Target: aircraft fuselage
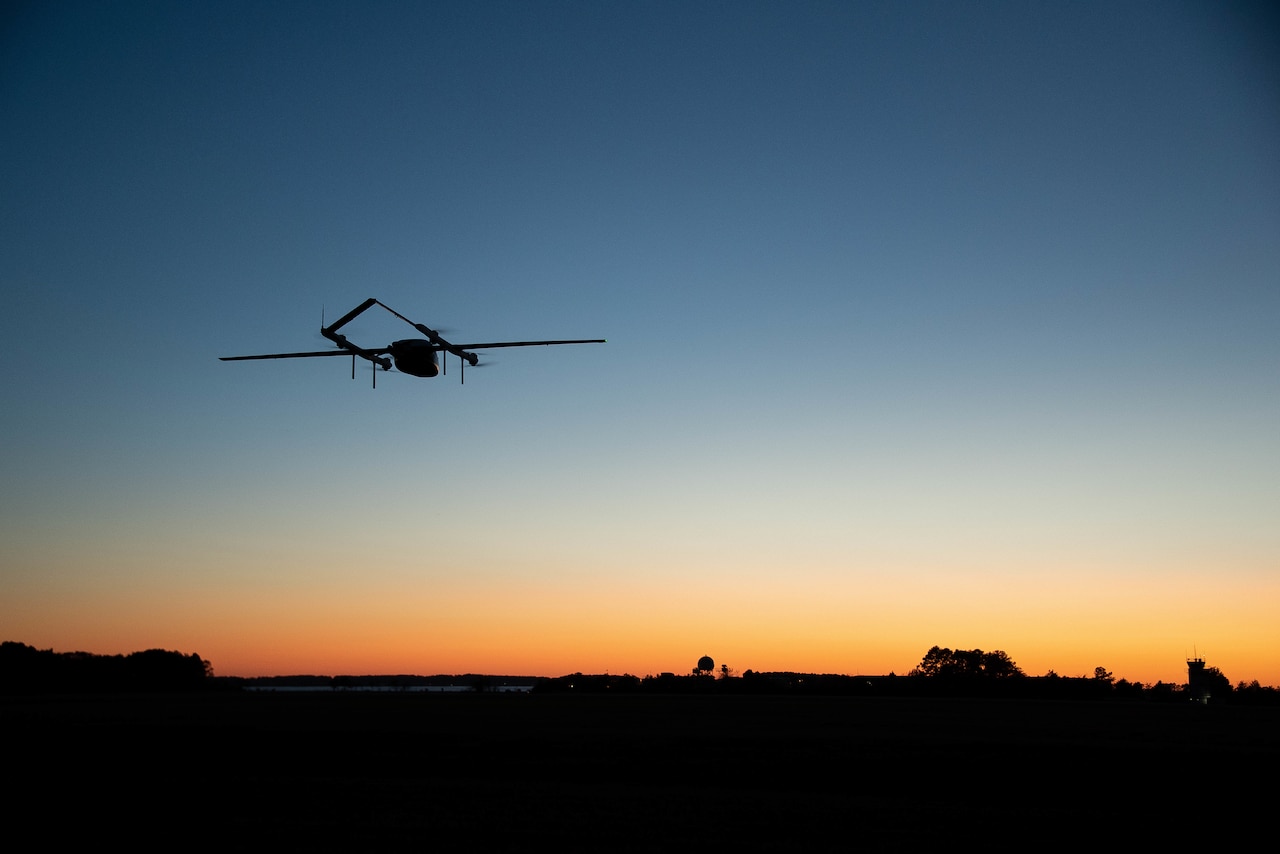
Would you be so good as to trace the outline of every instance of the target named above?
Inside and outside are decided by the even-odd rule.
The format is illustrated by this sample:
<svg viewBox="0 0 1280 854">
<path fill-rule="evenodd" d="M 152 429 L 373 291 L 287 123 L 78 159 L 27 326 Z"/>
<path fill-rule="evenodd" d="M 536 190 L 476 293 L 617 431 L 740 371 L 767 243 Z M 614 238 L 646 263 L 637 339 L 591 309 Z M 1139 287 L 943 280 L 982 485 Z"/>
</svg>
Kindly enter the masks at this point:
<svg viewBox="0 0 1280 854">
<path fill-rule="evenodd" d="M 437 349 L 430 341 L 422 339 L 406 339 L 390 343 L 389 350 L 398 371 L 421 378 L 433 378 L 440 374 L 440 365 L 437 356 Z"/>
</svg>

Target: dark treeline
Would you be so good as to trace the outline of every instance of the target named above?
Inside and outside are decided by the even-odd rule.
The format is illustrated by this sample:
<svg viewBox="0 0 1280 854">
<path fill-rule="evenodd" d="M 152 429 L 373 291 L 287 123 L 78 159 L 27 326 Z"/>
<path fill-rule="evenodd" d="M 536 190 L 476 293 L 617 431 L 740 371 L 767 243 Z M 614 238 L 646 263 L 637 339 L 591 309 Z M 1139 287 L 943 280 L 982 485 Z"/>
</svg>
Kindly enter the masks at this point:
<svg viewBox="0 0 1280 854">
<path fill-rule="evenodd" d="M 703 656 L 689 674 L 664 673 L 646 676 L 576 673 L 553 678 L 472 674 L 423 676 L 414 675 L 214 677 L 212 666 L 198 655 L 155 649 L 123 655 L 99 655 L 82 652 L 58 653 L 8 641 L 0 643 L 0 693 L 227 690 L 249 689 L 378 690 L 459 690 L 476 692 L 529 691 L 540 694 L 561 693 L 743 694 L 914 697 L 972 697 L 1069 700 L 1113 700 L 1163 702 L 1202 702 L 1280 706 L 1280 689 L 1242 681 L 1234 685 L 1215 667 L 1203 667 L 1193 683 L 1133 683 L 1097 666 L 1091 676 L 1026 675 L 1005 652 L 932 647 L 907 675 L 872 676 L 747 670 L 740 674 L 723 664 L 717 672 L 710 658 Z"/>
<path fill-rule="evenodd" d="M 1074 700 L 1119 700 L 1165 702 L 1184 702 L 1194 699 L 1187 685 L 1165 682 L 1146 684 L 1119 679 L 1111 683 L 1094 677 L 1034 676 L 1022 676 L 999 680 L 931 676 L 913 673 L 907 675 L 865 676 L 787 672 L 757 672 L 749 670 L 735 677 L 664 674 L 652 676 L 574 674 L 536 680 L 534 693 L 595 692 L 676 694 L 752 694 L 911 697 L 966 697 Z M 1208 701 L 1216 703 L 1280 705 L 1280 689 L 1253 684 L 1241 684 L 1223 693 L 1215 693 Z"/>
<path fill-rule="evenodd" d="M 136 652 L 126 655 L 99 655 L 83 652 L 56 653 L 51 650 L 40 650 L 22 643 L 7 641 L 0 643 L 0 692 L 9 694 L 34 692 L 185 691 L 206 688 L 213 673 L 211 666 L 197 655 L 157 649 Z"/>
<path fill-rule="evenodd" d="M 972 697 L 1067 700 L 1118 700 L 1164 702 L 1206 702 L 1280 706 L 1280 689 L 1260 685 L 1257 681 L 1234 685 L 1217 668 L 1209 667 L 1197 671 L 1195 682 L 1145 684 L 1116 678 L 1103 667 L 1096 667 L 1092 676 L 1064 677 L 1052 671 L 1043 676 L 1027 676 L 1005 651 L 961 650 L 935 646 L 928 650 L 919 664 L 906 675 L 870 676 L 746 671 L 739 676 L 723 664 L 717 673 L 711 657 L 703 656 L 688 676 L 669 673 L 641 678 L 629 675 L 586 675 L 579 673 L 536 682 L 536 692 L 717 693 L 915 697 Z"/>
<path fill-rule="evenodd" d="M 716 694 L 770 694 L 825 695 L 832 697 L 961 697 L 1099 700 L 1104 699 L 1149 700 L 1153 702 L 1184 702 L 1191 699 L 1187 686 L 1164 681 L 1149 685 L 1123 680 L 1108 682 L 1085 676 L 1020 676 L 1002 680 L 947 676 L 927 676 L 914 672 L 904 676 L 849 676 L 835 673 L 760 672 L 747 670 L 740 676 L 687 676 L 664 672 L 657 676 L 643 676 L 579 673 L 535 681 L 534 693 L 567 693 L 572 690 L 591 693 Z M 1254 685 L 1231 690 L 1229 702 L 1280 704 L 1280 690 Z M 1229 699 L 1222 695 L 1214 695 L 1213 702 Z"/>
</svg>

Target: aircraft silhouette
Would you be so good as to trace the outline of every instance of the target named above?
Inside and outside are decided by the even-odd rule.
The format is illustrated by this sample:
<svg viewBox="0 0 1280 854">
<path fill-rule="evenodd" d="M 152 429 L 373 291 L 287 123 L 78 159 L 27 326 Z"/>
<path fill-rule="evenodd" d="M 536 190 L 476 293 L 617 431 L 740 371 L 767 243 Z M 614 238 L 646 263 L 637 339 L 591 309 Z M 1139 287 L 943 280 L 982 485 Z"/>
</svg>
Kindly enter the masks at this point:
<svg viewBox="0 0 1280 854">
<path fill-rule="evenodd" d="M 468 351 L 498 348 L 572 344 L 606 343 L 605 339 L 550 340 L 453 344 L 443 339 L 436 330 L 410 320 L 375 298 L 369 298 L 335 322 L 320 329 L 322 335 L 336 344 L 337 350 L 220 357 L 221 361 L 231 361 L 342 356 L 352 356 L 352 376 L 354 380 L 356 357 L 362 358 L 372 363 L 375 389 L 378 365 L 385 371 L 390 370 L 393 364 L 398 371 L 415 377 L 432 378 L 444 373 L 444 365 L 437 355 L 442 352 L 451 353 L 459 357 L 461 366 L 460 382 L 465 382 L 465 367 L 468 363 L 474 367 L 480 363 L 478 354 Z M 363 348 L 351 342 L 337 330 L 374 305 L 378 305 L 412 326 L 426 337 L 399 340 L 380 348 Z"/>
</svg>

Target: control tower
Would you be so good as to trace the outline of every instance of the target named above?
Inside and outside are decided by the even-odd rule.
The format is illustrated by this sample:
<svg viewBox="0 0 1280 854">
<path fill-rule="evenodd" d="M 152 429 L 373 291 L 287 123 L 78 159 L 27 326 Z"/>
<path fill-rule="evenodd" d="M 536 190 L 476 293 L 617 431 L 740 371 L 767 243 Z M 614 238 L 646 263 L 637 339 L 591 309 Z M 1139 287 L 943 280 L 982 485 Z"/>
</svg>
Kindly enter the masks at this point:
<svg viewBox="0 0 1280 854">
<path fill-rule="evenodd" d="M 1187 689 L 1192 702 L 1208 703 L 1210 693 L 1208 681 L 1205 677 L 1205 660 L 1197 656 L 1187 660 L 1188 676 Z"/>
</svg>

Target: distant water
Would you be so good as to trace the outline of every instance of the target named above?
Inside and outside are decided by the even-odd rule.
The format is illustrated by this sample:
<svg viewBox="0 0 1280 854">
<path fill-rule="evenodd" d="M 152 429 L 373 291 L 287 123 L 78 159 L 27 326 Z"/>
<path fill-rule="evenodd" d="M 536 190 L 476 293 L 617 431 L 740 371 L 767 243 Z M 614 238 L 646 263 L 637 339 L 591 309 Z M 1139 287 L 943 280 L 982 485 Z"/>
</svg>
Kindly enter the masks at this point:
<svg viewBox="0 0 1280 854">
<path fill-rule="evenodd" d="M 439 685 L 383 686 L 370 685 L 337 687 L 329 685 L 299 686 L 269 686 L 255 685 L 245 686 L 245 690 L 254 692 L 297 693 L 340 693 L 363 692 L 388 693 L 465 693 L 476 691 L 472 686 Z M 532 691 L 533 685 L 517 684 L 519 685 L 486 686 L 484 693 L 528 693 Z"/>
</svg>

